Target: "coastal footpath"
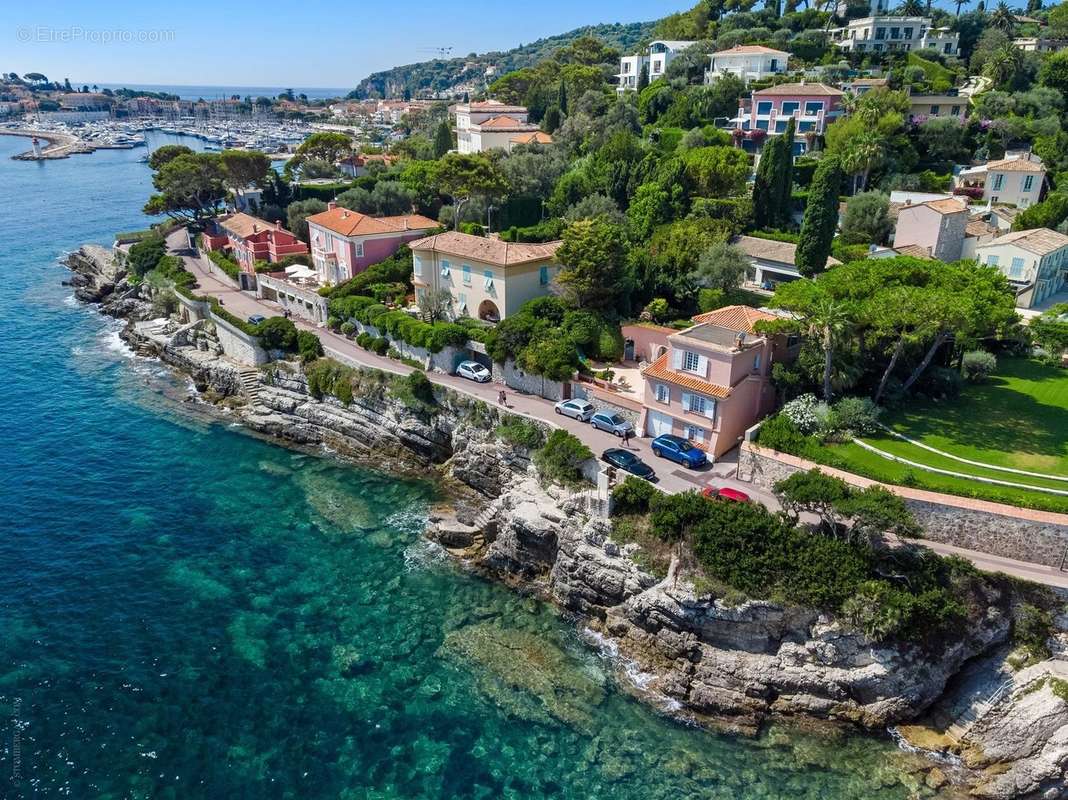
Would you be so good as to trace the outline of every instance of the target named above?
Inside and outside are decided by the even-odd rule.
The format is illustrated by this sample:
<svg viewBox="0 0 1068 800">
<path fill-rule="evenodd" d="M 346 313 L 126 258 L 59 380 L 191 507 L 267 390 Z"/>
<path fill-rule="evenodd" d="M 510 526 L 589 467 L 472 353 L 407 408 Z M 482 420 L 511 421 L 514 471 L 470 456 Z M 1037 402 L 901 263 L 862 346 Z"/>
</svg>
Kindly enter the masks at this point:
<svg viewBox="0 0 1068 800">
<path fill-rule="evenodd" d="M 276 361 L 252 373 L 225 359 L 219 333 L 207 320 L 185 323 L 159 317 L 160 301 L 149 288 L 126 285 L 121 265 L 103 248 L 85 248 L 68 258 L 77 297 L 129 322 L 124 337 L 138 353 L 156 356 L 191 376 L 203 398 L 229 408 L 249 428 L 296 445 L 328 448 L 342 456 L 408 473 L 437 476 L 454 490 L 455 501 L 436 511 L 427 534 L 475 567 L 522 590 L 531 591 L 574 614 L 578 623 L 600 633 L 644 675 L 642 697 L 687 719 L 753 733 L 770 714 L 848 723 L 876 729 L 911 721 L 905 734 L 923 748 L 959 754 L 961 767 L 931 762 L 923 782 L 930 794 L 951 779 L 967 783 L 978 797 L 1068 798 L 1068 698 L 1062 696 L 1059 658 L 1031 665 L 1026 678 L 1005 689 L 1012 630 L 1009 590 L 990 583 L 974 600 L 973 623 L 936 653 L 911 644 L 877 644 L 820 612 L 759 599 L 736 600 L 695 587 L 673 567 L 663 576 L 636 562 L 634 545 L 614 540 L 611 522 L 593 513 L 590 494 L 541 484 L 531 466 L 530 453 L 494 434 L 505 413 L 455 391 L 438 390 L 433 413 L 403 400 L 396 376 L 352 368 L 341 376 L 353 389 L 348 404 L 324 389 L 322 369 Z M 1063 617 L 1054 647 L 1068 645 Z"/>
</svg>

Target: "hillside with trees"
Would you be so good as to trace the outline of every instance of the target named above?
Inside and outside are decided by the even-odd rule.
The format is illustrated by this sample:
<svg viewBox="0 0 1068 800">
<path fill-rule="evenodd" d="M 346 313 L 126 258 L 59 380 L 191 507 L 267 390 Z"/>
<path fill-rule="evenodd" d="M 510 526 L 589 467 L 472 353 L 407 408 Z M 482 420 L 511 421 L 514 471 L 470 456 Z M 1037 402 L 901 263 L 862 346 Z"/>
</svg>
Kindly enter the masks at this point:
<svg viewBox="0 0 1068 800">
<path fill-rule="evenodd" d="M 349 95 L 349 99 L 382 98 L 407 96 L 416 97 L 447 91 L 456 86 L 473 83 L 480 84 L 485 80 L 487 66 L 495 66 L 497 75 L 529 67 L 547 59 L 556 51 L 569 46 L 583 37 L 596 37 L 608 47 L 621 52 L 629 52 L 653 37 L 656 21 L 624 24 L 618 23 L 586 26 L 561 34 L 548 37 L 505 51 L 493 51 L 482 54 L 472 54 L 445 59 L 435 59 L 397 67 L 374 73 L 363 79 Z"/>
</svg>

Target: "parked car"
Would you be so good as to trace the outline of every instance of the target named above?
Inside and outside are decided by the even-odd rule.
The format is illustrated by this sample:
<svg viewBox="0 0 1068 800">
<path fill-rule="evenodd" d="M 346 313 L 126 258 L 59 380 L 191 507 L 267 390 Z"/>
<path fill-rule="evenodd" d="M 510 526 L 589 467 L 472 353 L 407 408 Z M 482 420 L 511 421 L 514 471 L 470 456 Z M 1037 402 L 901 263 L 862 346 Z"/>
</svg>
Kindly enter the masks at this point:
<svg viewBox="0 0 1068 800">
<path fill-rule="evenodd" d="M 744 503 L 750 503 L 752 501 L 748 494 L 742 491 L 728 487 L 717 488 L 709 486 L 702 490 L 703 496 L 710 499 Z"/>
<path fill-rule="evenodd" d="M 571 399 L 558 402 L 554 407 L 556 413 L 576 419 L 585 422 L 589 421 L 595 410 L 594 406 L 588 401 L 580 399 Z"/>
<path fill-rule="evenodd" d="M 473 361 L 463 361 L 457 367 L 455 373 L 457 376 L 481 383 L 489 382 L 492 377 L 490 370 L 480 363 Z"/>
<path fill-rule="evenodd" d="M 670 434 L 662 434 L 654 439 L 651 445 L 654 455 L 679 463 L 690 468 L 698 468 L 704 466 L 707 462 L 707 457 L 704 451 L 694 445 L 689 441 L 681 437 Z"/>
<path fill-rule="evenodd" d="M 632 435 L 634 430 L 631 423 L 617 413 L 604 411 L 595 412 L 589 419 L 592 426 L 597 429 L 612 433 L 618 436 L 622 437 L 624 433 L 629 431 Z"/>
<path fill-rule="evenodd" d="M 612 466 L 641 478 L 652 481 L 656 480 L 654 470 L 638 457 L 628 450 L 620 448 L 609 448 L 602 453 L 601 459 Z"/>
<path fill-rule="evenodd" d="M 262 315 L 256 314 L 248 317 L 247 323 L 251 325 L 258 325 L 263 322 L 267 319 Z"/>
</svg>

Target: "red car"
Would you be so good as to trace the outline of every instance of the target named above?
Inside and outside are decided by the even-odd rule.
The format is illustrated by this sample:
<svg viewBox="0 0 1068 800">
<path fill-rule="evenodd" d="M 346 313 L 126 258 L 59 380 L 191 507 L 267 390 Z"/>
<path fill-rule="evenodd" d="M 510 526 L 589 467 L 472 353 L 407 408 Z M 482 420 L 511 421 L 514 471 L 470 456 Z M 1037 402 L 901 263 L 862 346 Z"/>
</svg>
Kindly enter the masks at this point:
<svg viewBox="0 0 1068 800">
<path fill-rule="evenodd" d="M 751 502 L 751 498 L 745 493 L 739 490 L 728 487 L 717 488 L 709 486 L 702 490 L 702 494 L 705 498 L 724 500 L 734 502 L 747 503 Z"/>
</svg>

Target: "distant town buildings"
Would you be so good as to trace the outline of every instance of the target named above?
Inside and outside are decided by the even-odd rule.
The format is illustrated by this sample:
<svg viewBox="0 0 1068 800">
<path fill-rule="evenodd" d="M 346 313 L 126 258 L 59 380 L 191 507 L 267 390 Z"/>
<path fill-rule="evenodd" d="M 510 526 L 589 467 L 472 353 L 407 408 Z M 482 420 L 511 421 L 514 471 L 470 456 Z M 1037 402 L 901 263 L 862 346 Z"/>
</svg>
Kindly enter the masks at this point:
<svg viewBox="0 0 1068 800">
<path fill-rule="evenodd" d="M 683 50 L 694 45 L 696 41 L 656 40 L 651 43 L 644 53 L 624 56 L 620 58 L 620 70 L 617 76 L 618 80 L 617 92 L 636 90 L 639 77 L 643 67 L 647 69 L 649 82 L 651 82 L 663 76 L 672 60 Z"/>
</svg>

